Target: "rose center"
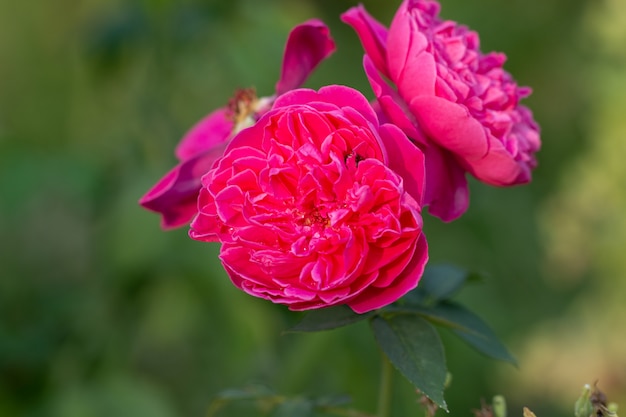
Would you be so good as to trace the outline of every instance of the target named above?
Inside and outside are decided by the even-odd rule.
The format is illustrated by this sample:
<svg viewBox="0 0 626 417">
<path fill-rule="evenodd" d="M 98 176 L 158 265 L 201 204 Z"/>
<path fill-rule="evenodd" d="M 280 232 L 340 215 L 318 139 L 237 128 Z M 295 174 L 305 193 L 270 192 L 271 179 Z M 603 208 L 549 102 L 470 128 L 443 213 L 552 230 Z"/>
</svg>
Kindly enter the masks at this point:
<svg viewBox="0 0 626 417">
<path fill-rule="evenodd" d="M 330 220 L 327 215 L 323 215 L 316 209 L 311 212 L 303 216 L 302 225 L 311 227 L 316 226 L 323 228 L 330 226 Z"/>
</svg>

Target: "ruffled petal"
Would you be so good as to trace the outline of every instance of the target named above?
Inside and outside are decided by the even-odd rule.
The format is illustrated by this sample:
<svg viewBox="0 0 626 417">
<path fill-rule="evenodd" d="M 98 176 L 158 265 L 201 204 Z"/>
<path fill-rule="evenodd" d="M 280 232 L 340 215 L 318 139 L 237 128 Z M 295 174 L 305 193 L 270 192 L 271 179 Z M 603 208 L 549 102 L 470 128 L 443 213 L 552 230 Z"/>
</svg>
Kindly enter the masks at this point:
<svg viewBox="0 0 626 417">
<path fill-rule="evenodd" d="M 203 241 L 218 240 L 222 242 L 221 259 L 234 284 L 249 294 L 286 305 L 295 311 L 348 303 L 359 297 L 361 303 L 367 303 L 361 294 L 369 294 L 379 306 L 415 286 L 418 272 L 413 262 L 415 249 L 426 250 L 426 246 L 418 243 L 422 234 L 421 199 L 424 192 L 424 156 L 398 127 L 388 124 L 380 126 L 375 112 L 361 93 L 345 86 L 328 86 L 317 91 L 306 89 L 292 90 L 279 97 L 274 106 L 252 126 L 239 132 L 230 142 L 225 153 L 202 179 L 198 213 L 191 226 L 190 237 Z M 428 255 L 419 253 L 420 260 Z"/>
<path fill-rule="evenodd" d="M 397 300 L 417 286 L 428 261 L 428 249 L 425 235 L 421 234 L 414 248 L 413 257 L 410 262 L 399 277 L 389 286 L 384 288 L 371 287 L 361 293 L 346 304 L 356 313 L 361 314 L 383 307 Z"/>
</svg>

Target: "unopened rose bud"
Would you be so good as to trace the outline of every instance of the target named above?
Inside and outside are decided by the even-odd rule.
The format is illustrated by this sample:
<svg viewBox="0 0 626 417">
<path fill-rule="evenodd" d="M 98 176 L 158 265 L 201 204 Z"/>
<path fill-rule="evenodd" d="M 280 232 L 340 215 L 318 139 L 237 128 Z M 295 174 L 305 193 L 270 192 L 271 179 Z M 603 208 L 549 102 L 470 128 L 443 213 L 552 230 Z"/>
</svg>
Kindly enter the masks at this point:
<svg viewBox="0 0 626 417">
<path fill-rule="evenodd" d="M 593 406 L 591 400 L 591 396 L 592 390 L 590 384 L 585 384 L 582 392 L 580 397 L 576 401 L 574 411 L 575 417 L 589 417 L 593 412 Z"/>
<path fill-rule="evenodd" d="M 526 407 L 524 407 L 523 410 L 523 417 L 536 417 L 536 415 L 531 410 Z"/>
<path fill-rule="evenodd" d="M 618 417 L 617 413 L 618 407 L 618 406 L 616 403 L 612 402 L 607 405 L 607 408 L 611 416 L 612 417 Z"/>
<path fill-rule="evenodd" d="M 496 395 L 495 397 L 494 395 L 492 402 L 492 406 L 494 417 L 506 417 L 507 415 L 507 410 L 505 398 L 501 395 Z"/>
</svg>

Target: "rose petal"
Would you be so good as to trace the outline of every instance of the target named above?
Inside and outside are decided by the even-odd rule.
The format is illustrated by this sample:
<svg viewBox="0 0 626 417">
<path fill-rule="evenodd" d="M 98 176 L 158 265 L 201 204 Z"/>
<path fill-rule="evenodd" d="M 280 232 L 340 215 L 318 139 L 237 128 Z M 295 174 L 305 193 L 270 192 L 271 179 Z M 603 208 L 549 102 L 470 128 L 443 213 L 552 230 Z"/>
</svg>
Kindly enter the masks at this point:
<svg viewBox="0 0 626 417">
<path fill-rule="evenodd" d="M 428 212 L 446 222 L 452 221 L 458 218 L 467 210 L 469 203 L 469 190 L 467 182 L 465 170 L 451 153 L 443 149 L 436 146 L 429 146 L 424 149 L 425 159 L 426 183 L 425 187 L 423 204 L 428 206 Z"/>
<path fill-rule="evenodd" d="M 179 160 L 183 161 L 193 157 L 200 153 L 205 151 L 226 141 L 230 137 L 233 127 L 233 121 L 227 118 L 227 108 L 220 108 L 211 113 L 196 124 L 185 134 L 176 148 L 175 154 Z"/>
<path fill-rule="evenodd" d="M 395 90 L 390 87 L 382 78 L 372 62 L 369 56 L 365 55 L 363 61 L 363 66 L 373 91 L 377 99 L 377 103 L 387 118 L 389 122 L 394 124 L 400 128 L 407 136 L 413 140 L 422 143 L 426 143 L 426 140 L 421 132 L 417 129 L 417 123 L 404 101 Z"/>
<path fill-rule="evenodd" d="M 316 91 L 304 89 L 290 91 L 278 98 L 273 108 L 259 118 L 256 124 L 238 133 L 229 144 L 225 154 L 203 178 L 199 213 L 193 221 L 190 236 L 209 241 L 217 236 L 222 243 L 221 259 L 235 285 L 253 295 L 286 305 L 293 310 L 317 308 L 351 302 L 368 303 L 360 294 L 368 293 L 377 307 L 413 287 L 419 278 L 411 260 L 417 247 L 426 251 L 426 245 L 419 243 L 422 225 L 420 200 L 424 190 L 424 159 L 421 152 L 398 127 L 387 124 L 380 127 L 374 111 L 362 94 L 346 86 L 329 86 Z M 398 284 L 397 278 L 407 281 Z"/>
<path fill-rule="evenodd" d="M 352 89 L 348 89 L 340 85 L 329 85 L 322 88 L 318 91 L 310 89 L 300 89 L 292 91 L 289 95 L 284 95 L 278 98 L 274 104 L 274 108 L 288 107 L 298 104 L 304 104 L 311 105 L 316 102 L 318 108 L 322 109 L 325 108 L 329 109 L 336 108 L 347 107 L 355 110 L 368 120 L 371 124 L 378 125 L 378 119 L 375 112 L 363 94 L 356 90 Z M 332 101 L 332 105 L 325 104 Z"/>
<path fill-rule="evenodd" d="M 435 82 L 437 74 L 434 57 L 426 51 L 428 41 L 425 35 L 421 32 L 414 19 L 403 4 L 396 14 L 389 29 L 387 57 L 387 62 L 391 78 L 398 86 L 400 94 L 408 101 L 413 97 L 421 95 L 434 95 Z"/>
<path fill-rule="evenodd" d="M 485 156 L 489 150 L 486 134 L 483 126 L 474 118 L 470 114 L 465 107 L 435 96 L 420 96 L 414 98 L 409 105 L 419 124 L 430 139 L 438 145 L 465 158 L 479 159 Z"/>
<path fill-rule="evenodd" d="M 197 199 L 201 186 L 201 178 L 211 167 L 216 160 L 222 155 L 224 144 L 221 144 L 178 165 L 170 171 L 152 188 L 139 200 L 139 204 L 146 209 L 162 214 L 162 228 L 167 229 L 179 227 L 189 222 L 197 212 Z"/>
<path fill-rule="evenodd" d="M 478 34 L 453 21 L 444 21 L 439 18 L 440 2 L 428 0 L 404 0 L 396 13 L 385 38 L 375 35 L 386 31 L 384 27 L 369 17 L 362 6 L 350 10 L 344 19 L 357 33 L 365 49 L 364 68 L 377 100 L 378 111 L 384 114 L 385 121 L 397 125 L 426 154 L 426 183 L 424 193 L 424 204 L 429 206 L 429 212 L 447 221 L 455 219 L 466 210 L 468 203 L 468 190 L 464 172 L 469 172 L 478 179 L 491 185 L 504 186 L 528 182 L 537 163 L 534 155 L 540 148 L 539 128 L 528 110 L 518 102 L 531 93 L 528 88 L 518 86 L 510 74 L 502 68 L 507 56 L 493 52 L 484 54 L 480 51 Z M 381 72 L 397 87 L 397 92 L 382 77 Z M 377 30 L 372 29 L 373 21 Z"/>
<path fill-rule="evenodd" d="M 414 255 L 411 261 L 401 275 L 389 287 L 383 288 L 370 287 L 361 293 L 354 299 L 346 304 L 355 312 L 359 314 L 365 313 L 372 310 L 383 307 L 398 299 L 416 287 L 423 273 L 426 264 L 428 260 L 428 252 L 426 239 L 422 233 L 419 238 L 414 250 Z"/>
<path fill-rule="evenodd" d="M 300 87 L 319 63 L 335 51 L 335 44 L 330 35 L 329 28 L 321 21 L 316 19 L 312 19 L 297 26 L 290 33 L 285 48 L 280 78 L 276 85 L 276 94 L 280 96 L 290 90 Z"/>
<path fill-rule="evenodd" d="M 381 139 L 387 151 L 388 159 L 388 164 L 391 169 L 403 178 L 404 188 L 420 205 L 422 200 L 425 180 L 424 163 L 424 155 L 420 149 L 412 143 L 398 127 L 390 124 L 387 124 L 380 127 Z"/>
<path fill-rule="evenodd" d="M 386 58 L 387 29 L 367 12 L 363 5 L 358 5 L 350 9 L 341 15 L 341 20 L 352 27 L 357 33 L 366 53 L 372 60 L 377 69 L 388 78 L 389 74 Z"/>
<path fill-rule="evenodd" d="M 523 183 L 530 180 L 529 172 L 523 170 L 524 165 L 517 162 L 507 150 L 503 147 L 501 142 L 494 138 L 490 138 L 491 149 L 485 157 L 478 159 L 467 159 L 468 168 L 473 175 L 480 180 L 486 183 L 497 186 L 503 186 Z"/>
</svg>

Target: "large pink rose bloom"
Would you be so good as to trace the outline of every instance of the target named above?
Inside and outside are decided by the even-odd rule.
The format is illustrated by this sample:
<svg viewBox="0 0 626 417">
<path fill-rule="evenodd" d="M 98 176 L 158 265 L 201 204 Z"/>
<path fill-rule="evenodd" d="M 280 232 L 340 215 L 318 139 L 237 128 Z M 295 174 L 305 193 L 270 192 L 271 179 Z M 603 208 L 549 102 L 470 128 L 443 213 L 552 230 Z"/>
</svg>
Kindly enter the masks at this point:
<svg viewBox="0 0 626 417">
<path fill-rule="evenodd" d="M 395 125 L 380 124 L 370 104 L 359 92 L 345 86 L 329 86 L 317 91 L 305 89 L 294 90 L 278 98 L 271 110 L 260 118 L 256 124 L 238 133 L 229 144 L 224 155 L 202 179 L 198 214 L 191 224 L 190 236 L 197 240 L 222 242 L 220 258 L 233 283 L 249 294 L 287 305 L 293 310 L 305 310 L 345 304 L 360 314 L 393 302 L 416 286 L 427 261 L 427 246 L 422 230 L 421 205 L 424 169 L 424 156 Z"/>
<path fill-rule="evenodd" d="M 498 53 L 483 54 L 480 50 L 478 34 L 454 22 L 441 20 L 438 16 L 440 8 L 439 2 L 429 0 L 405 0 L 397 12 L 388 30 L 368 14 L 363 6 L 354 7 L 342 15 L 342 19 L 356 30 L 366 52 L 364 67 L 383 111 L 390 121 L 401 127 L 425 152 L 427 164 L 425 202 L 431 213 L 447 221 L 457 218 L 466 210 L 468 203 L 467 183 L 464 175 L 466 171 L 485 183 L 497 186 L 505 186 L 530 182 L 532 169 L 536 166 L 535 152 L 540 148 L 539 129 L 529 109 L 519 104 L 519 100 L 531 94 L 529 88 L 519 87 L 509 73 L 502 68 L 506 57 Z M 396 89 L 391 88 L 380 75 L 395 83 Z"/>
<path fill-rule="evenodd" d="M 200 121 L 184 136 L 176 149 L 176 156 L 180 162 L 150 189 L 139 201 L 143 207 L 161 214 L 163 228 L 168 229 L 188 224 L 197 212 L 197 199 L 201 186 L 200 179 L 211 167 L 217 158 L 221 156 L 228 142 L 236 131 L 255 122 L 258 117 L 270 108 L 276 97 L 302 85 L 313 69 L 336 49 L 328 29 L 321 21 L 313 19 L 295 27 L 290 33 L 285 48 L 280 78 L 276 85 L 276 94 L 270 97 L 258 99 L 252 90 L 240 90 L 228 105 L 213 112 Z"/>
</svg>

